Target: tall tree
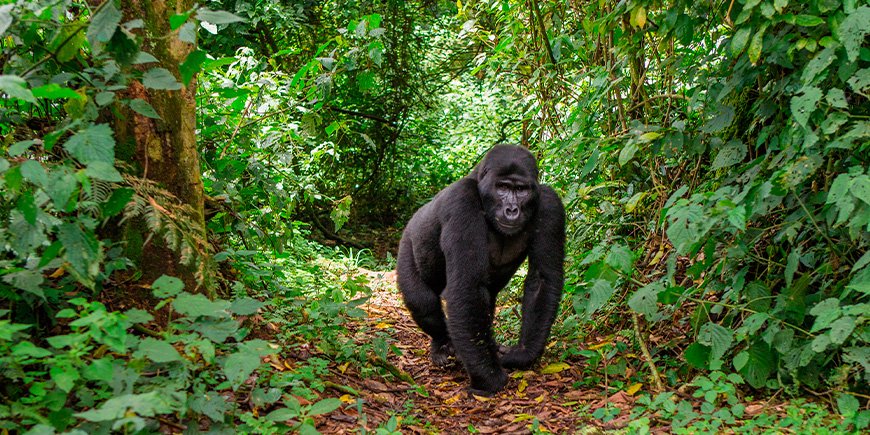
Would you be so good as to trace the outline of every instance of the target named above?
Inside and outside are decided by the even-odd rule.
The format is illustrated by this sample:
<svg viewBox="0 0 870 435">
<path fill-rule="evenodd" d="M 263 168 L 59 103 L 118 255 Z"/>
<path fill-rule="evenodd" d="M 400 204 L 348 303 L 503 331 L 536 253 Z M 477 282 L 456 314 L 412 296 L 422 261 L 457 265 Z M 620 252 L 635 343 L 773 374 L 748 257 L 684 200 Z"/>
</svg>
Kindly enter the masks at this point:
<svg viewBox="0 0 870 435">
<path fill-rule="evenodd" d="M 198 288 L 211 291 L 210 262 L 204 222 L 204 197 L 195 132 L 196 123 L 195 104 L 196 80 L 193 73 L 181 74 L 182 65 L 188 58 L 197 56 L 195 34 L 196 24 L 189 19 L 194 7 L 194 0 L 136 0 L 121 2 L 122 22 L 141 19 L 143 26 L 131 32 L 142 38 L 141 51 L 152 55 L 154 62 L 135 65 L 143 72 L 141 80 L 131 80 L 123 97 L 141 100 L 151 106 L 123 106 L 113 123 L 119 150 L 129 150 L 126 156 L 140 178 L 139 190 L 153 194 L 146 198 L 153 209 L 149 219 L 138 219 L 126 225 L 124 236 L 128 243 L 127 254 L 139 264 L 146 282 L 165 274 L 180 277 L 189 289 Z M 148 239 L 148 234 L 156 229 L 165 236 Z"/>
</svg>

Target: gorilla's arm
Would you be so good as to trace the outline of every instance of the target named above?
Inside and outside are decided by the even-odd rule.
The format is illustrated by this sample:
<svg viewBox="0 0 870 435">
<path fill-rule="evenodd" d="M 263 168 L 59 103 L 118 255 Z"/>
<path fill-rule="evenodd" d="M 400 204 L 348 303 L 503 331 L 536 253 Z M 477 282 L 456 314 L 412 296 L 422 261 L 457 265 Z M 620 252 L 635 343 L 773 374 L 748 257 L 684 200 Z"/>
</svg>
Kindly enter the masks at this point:
<svg viewBox="0 0 870 435">
<path fill-rule="evenodd" d="M 480 207 L 476 181 L 464 179 L 455 184 L 448 195 L 443 195 L 444 201 L 438 207 L 441 212 L 441 235 L 440 244 L 445 256 L 447 285 L 444 295 L 447 304 L 447 327 L 457 356 L 463 363 L 471 379 L 471 391 L 480 394 L 490 394 L 501 389 L 507 383 L 507 377 L 500 365 L 497 355 L 497 346 L 492 335 L 492 317 L 490 295 L 486 287 L 488 276 L 488 251 L 484 248 L 487 244 L 487 225 Z"/>
<path fill-rule="evenodd" d="M 565 231 L 565 213 L 561 201 L 553 190 L 547 186 L 541 184 L 540 204 L 532 225 L 533 231 L 529 253 L 529 270 L 525 281 L 522 310 L 522 322 L 520 338 L 518 345 L 508 350 L 501 358 L 501 364 L 507 368 L 529 368 L 542 354 L 559 306 L 564 280 L 563 266 Z"/>
</svg>

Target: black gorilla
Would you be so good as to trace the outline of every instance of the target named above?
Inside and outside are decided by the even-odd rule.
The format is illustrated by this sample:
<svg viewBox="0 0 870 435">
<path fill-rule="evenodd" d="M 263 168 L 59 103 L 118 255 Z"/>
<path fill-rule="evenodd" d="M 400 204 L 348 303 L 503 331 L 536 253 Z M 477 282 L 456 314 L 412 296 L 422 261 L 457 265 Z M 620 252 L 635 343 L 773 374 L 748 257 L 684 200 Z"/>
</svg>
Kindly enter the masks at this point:
<svg viewBox="0 0 870 435">
<path fill-rule="evenodd" d="M 516 146 L 498 145 L 491 149 L 470 174 L 444 189 L 414 214 L 403 233 L 398 254 L 398 285 L 414 320 L 431 338 L 431 358 L 436 365 L 444 366 L 453 350 L 471 379 L 471 391 L 478 394 L 493 394 L 505 386 L 508 377 L 502 368 L 528 368 L 541 356 L 557 311 L 563 287 L 564 229 L 565 213 L 560 199 L 550 187 L 537 183 L 538 173 L 535 158 L 527 149 Z M 496 296 L 528 256 L 529 268 L 524 287 L 521 333 L 518 346 L 501 349 L 492 336 Z M 447 317 L 442 310 L 441 297 L 446 301 Z"/>
</svg>

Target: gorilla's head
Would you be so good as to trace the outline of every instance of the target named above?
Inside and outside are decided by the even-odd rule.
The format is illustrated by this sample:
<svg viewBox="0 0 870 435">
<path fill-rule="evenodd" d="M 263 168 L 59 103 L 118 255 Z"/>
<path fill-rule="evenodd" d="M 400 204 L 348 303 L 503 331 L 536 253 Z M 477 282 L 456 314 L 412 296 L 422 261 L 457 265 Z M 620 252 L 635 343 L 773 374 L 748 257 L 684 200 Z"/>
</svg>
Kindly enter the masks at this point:
<svg viewBox="0 0 870 435">
<path fill-rule="evenodd" d="M 535 158 L 526 148 L 510 145 L 496 145 L 486 155 L 470 175 L 478 180 L 478 189 L 489 224 L 505 235 L 514 235 L 523 230 L 536 211 L 538 198 L 538 171 Z"/>
</svg>

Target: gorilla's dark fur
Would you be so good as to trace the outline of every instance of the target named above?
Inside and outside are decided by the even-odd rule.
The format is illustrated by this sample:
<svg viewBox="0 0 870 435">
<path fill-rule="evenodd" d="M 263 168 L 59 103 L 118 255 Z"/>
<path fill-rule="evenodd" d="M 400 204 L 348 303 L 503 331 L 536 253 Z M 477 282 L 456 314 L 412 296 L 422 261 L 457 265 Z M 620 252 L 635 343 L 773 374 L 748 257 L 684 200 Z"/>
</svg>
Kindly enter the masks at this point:
<svg viewBox="0 0 870 435">
<path fill-rule="evenodd" d="M 403 233 L 398 254 L 398 283 L 406 305 L 417 323 L 431 338 L 431 358 L 436 365 L 444 366 L 453 350 L 471 379 L 471 391 L 480 394 L 491 394 L 502 389 L 508 380 L 503 368 L 528 368 L 541 356 L 557 311 L 563 287 L 564 231 L 565 214 L 561 201 L 550 187 L 538 183 L 538 173 L 535 157 L 523 147 L 498 145 L 491 149 L 472 172 L 444 189 L 414 214 Z M 529 268 L 524 287 L 521 334 L 518 345 L 501 351 L 492 334 L 496 296 L 527 257 Z M 446 301 L 447 317 L 442 310 L 441 297 Z"/>
</svg>

